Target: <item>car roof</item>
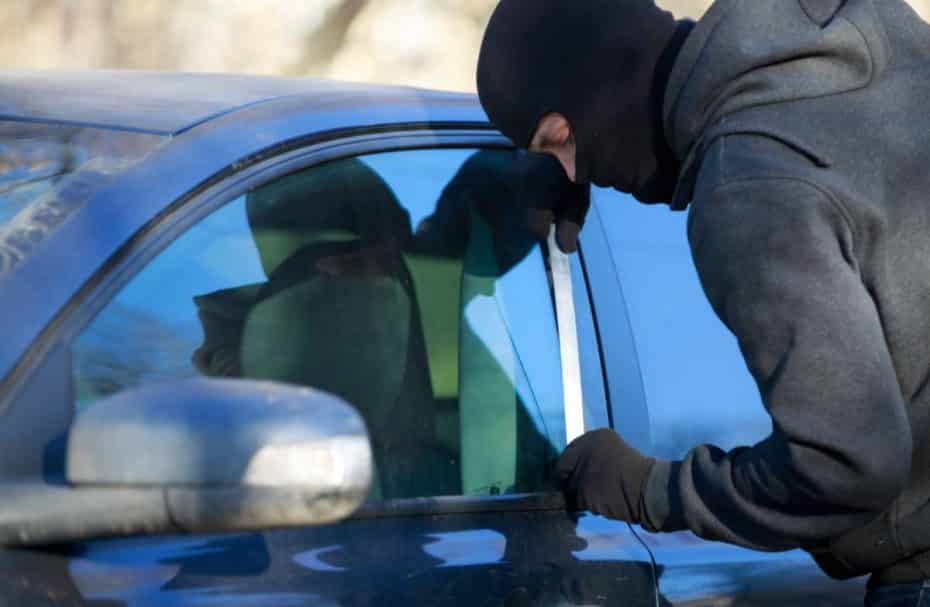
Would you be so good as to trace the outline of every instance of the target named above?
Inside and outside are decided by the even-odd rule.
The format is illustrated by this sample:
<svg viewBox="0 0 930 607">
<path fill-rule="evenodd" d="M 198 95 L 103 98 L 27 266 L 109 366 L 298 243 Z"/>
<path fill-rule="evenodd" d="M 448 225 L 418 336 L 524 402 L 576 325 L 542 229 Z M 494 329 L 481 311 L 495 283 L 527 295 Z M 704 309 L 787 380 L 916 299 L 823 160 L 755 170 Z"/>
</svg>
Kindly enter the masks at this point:
<svg viewBox="0 0 930 607">
<path fill-rule="evenodd" d="M 144 71 L 100 70 L 72 72 L 52 71 L 0 71 L 0 120 L 61 123 L 128 130 L 163 135 L 177 135 L 196 126 L 238 110 L 286 97 L 300 97 L 309 105 L 355 104 L 376 105 L 382 100 L 402 96 L 416 97 L 420 104 L 469 106 L 480 112 L 474 95 L 425 90 L 405 87 L 304 79 L 246 75 Z"/>
</svg>

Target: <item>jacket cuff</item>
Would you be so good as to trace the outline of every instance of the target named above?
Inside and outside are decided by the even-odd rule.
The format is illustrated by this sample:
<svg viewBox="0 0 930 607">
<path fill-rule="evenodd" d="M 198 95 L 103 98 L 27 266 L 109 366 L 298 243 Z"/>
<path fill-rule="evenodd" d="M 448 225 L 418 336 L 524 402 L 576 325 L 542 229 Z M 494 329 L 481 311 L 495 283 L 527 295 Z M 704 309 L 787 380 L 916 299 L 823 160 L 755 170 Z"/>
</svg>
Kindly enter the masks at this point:
<svg viewBox="0 0 930 607">
<path fill-rule="evenodd" d="M 643 497 L 643 519 L 640 525 L 651 532 L 665 532 L 678 531 L 687 529 L 684 517 L 677 480 L 680 472 L 681 462 L 660 460 L 653 466 L 644 488 Z"/>
</svg>

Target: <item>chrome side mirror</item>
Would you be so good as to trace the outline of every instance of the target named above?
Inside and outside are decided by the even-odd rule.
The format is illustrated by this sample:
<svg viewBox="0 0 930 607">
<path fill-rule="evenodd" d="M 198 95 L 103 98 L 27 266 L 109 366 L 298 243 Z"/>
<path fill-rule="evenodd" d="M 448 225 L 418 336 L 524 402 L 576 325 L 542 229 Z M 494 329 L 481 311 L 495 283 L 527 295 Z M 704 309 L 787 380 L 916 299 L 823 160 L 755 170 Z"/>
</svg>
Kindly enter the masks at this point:
<svg viewBox="0 0 930 607">
<path fill-rule="evenodd" d="M 68 486 L 0 484 L 0 543 L 33 544 L 141 534 L 198 533 L 315 525 L 338 521 L 350 515 L 366 499 L 372 476 L 372 453 L 363 420 L 349 404 L 322 391 L 270 382 L 200 378 L 145 386 L 113 395 L 78 413 L 69 434 L 66 464 Z"/>
</svg>

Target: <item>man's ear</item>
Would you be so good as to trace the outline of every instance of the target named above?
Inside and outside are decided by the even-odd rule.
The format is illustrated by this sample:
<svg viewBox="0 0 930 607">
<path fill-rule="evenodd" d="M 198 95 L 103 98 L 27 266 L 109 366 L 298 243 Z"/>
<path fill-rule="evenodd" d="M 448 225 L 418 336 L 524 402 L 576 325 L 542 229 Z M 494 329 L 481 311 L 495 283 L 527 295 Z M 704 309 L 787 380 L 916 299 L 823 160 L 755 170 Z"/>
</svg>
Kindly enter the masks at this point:
<svg viewBox="0 0 930 607">
<path fill-rule="evenodd" d="M 570 125 L 568 121 L 562 114 L 553 112 L 544 115 L 539 121 L 530 146 L 530 151 L 541 151 L 553 147 L 560 146 L 568 142 L 571 137 L 572 133 Z"/>
<path fill-rule="evenodd" d="M 572 132 L 571 127 L 567 119 L 562 114 L 555 113 L 553 115 L 553 123 L 552 127 L 555 141 L 561 145 L 569 142 L 572 138 Z"/>
</svg>

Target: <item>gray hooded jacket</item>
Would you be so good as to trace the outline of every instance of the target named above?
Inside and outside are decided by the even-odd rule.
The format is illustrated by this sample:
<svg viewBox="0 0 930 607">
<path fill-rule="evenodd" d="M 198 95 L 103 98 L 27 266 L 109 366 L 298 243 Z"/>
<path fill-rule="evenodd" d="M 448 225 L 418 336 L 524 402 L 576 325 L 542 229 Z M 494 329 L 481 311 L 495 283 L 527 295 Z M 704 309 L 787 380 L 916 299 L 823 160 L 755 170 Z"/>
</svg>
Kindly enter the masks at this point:
<svg viewBox="0 0 930 607">
<path fill-rule="evenodd" d="M 712 446 L 697 446 L 681 462 L 659 462 L 648 480 L 644 500 L 648 527 L 664 530 L 690 529 L 699 536 L 765 550 L 806 548 L 830 576 L 847 577 L 874 572 L 873 583 L 889 583 L 930 577 L 930 205 L 930 28 L 901 0 L 718 0 L 692 31 L 674 65 L 665 100 L 665 132 L 684 169 L 672 207 L 683 208 L 691 201 L 688 233 L 694 259 L 706 294 L 718 315 L 735 335 L 773 421 L 772 435 L 758 444 L 726 453 Z"/>
</svg>

